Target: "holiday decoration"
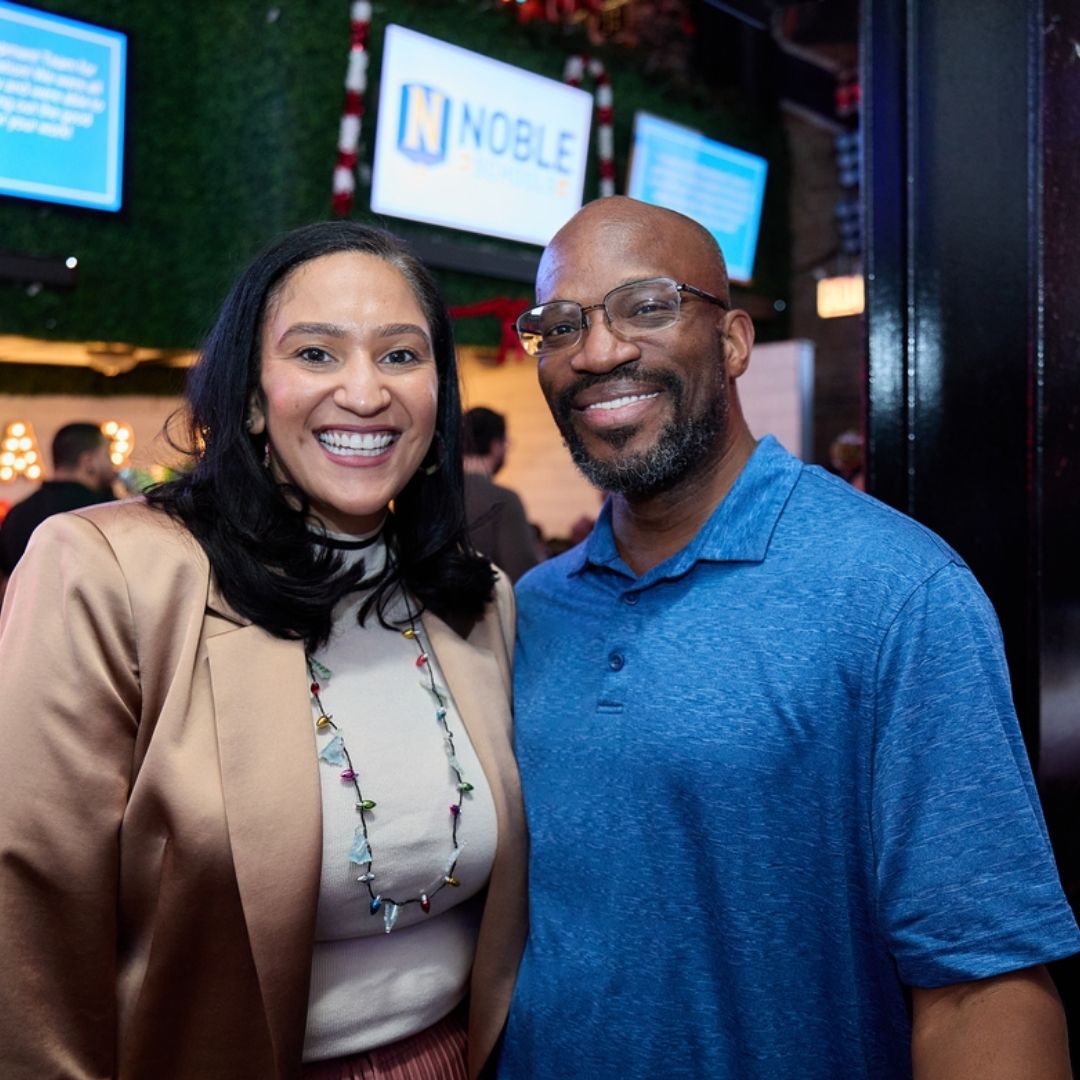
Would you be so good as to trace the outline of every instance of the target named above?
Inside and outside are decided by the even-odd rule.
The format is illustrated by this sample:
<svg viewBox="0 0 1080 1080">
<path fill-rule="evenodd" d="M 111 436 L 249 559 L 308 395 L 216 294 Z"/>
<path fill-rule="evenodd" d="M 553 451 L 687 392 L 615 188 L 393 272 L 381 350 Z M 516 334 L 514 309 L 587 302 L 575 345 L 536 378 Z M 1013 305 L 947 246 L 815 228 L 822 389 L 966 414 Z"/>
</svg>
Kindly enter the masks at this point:
<svg viewBox="0 0 1080 1080">
<path fill-rule="evenodd" d="M 321 762 L 340 770 L 339 775 L 354 800 L 359 819 L 348 855 L 348 862 L 361 871 L 356 880 L 365 889 L 370 913 L 374 915 L 382 911 L 386 934 L 392 931 L 402 907 L 417 902 L 425 914 L 430 913 L 430 900 L 446 886 L 459 887 L 461 882 L 454 874 L 461 852 L 459 828 L 462 811 L 460 800 L 475 789 L 473 785 L 464 779 L 461 763 L 457 756 L 453 734 L 447 722 L 449 691 L 436 682 L 430 664 L 430 657 L 421 639 L 411 605 L 408 610 L 409 626 L 401 630 L 402 636 L 414 642 L 418 650 L 416 665 L 424 670 L 426 678 L 420 682 L 432 699 L 437 732 L 442 742 L 453 777 L 454 802 L 449 805 L 449 854 L 428 885 L 415 896 L 397 898 L 381 893 L 376 885 L 375 856 L 370 837 L 372 822 L 368 816 L 378 803 L 362 794 L 360 777 L 341 730 L 323 704 L 322 693 L 332 677 L 331 671 L 309 653 L 306 660 L 311 681 L 309 689 L 316 714 L 315 727 L 319 735 L 332 735 L 317 754 Z"/>
<path fill-rule="evenodd" d="M 632 50 L 638 55 L 640 68 L 648 76 L 659 76 L 680 87 L 687 82 L 687 73 L 693 65 L 694 41 L 696 32 L 690 0 L 502 0 L 501 7 L 514 11 L 520 24 L 544 20 L 570 31 L 583 30 L 591 46 L 615 45 Z"/>
<path fill-rule="evenodd" d="M 461 318 L 483 316 L 495 316 L 500 321 L 500 338 L 495 362 L 501 365 L 510 354 L 522 355 L 515 327 L 515 321 L 520 314 L 532 304 L 532 299 L 517 299 L 504 296 L 500 296 L 468 305 L 459 305 L 450 307 L 449 312 L 452 318 Z"/>
<path fill-rule="evenodd" d="M 584 55 L 576 55 L 568 58 L 564 70 L 564 82 L 579 88 L 586 73 L 592 77 L 596 86 L 597 151 L 599 180 L 599 191 L 601 198 L 615 194 L 614 177 L 613 96 L 610 80 L 601 60 Z"/>
<path fill-rule="evenodd" d="M 511 5 L 515 8 L 519 21 L 525 23 L 541 18 L 555 24 L 572 25 L 583 25 L 591 44 L 598 45 L 609 39 L 616 38 L 627 29 L 634 0 L 503 0 L 503 4 Z"/>
<path fill-rule="evenodd" d="M 372 12 L 371 3 L 366 0 L 358 0 L 351 5 L 351 42 L 345 84 L 345 100 L 340 124 L 337 157 L 333 178 L 333 212 L 340 217 L 347 216 L 351 209 L 355 187 L 355 173 L 358 161 L 358 148 L 367 82 L 368 55 L 367 50 Z"/>
<path fill-rule="evenodd" d="M 100 425 L 102 433 L 110 440 L 109 451 L 111 461 L 118 470 L 127 467 L 134 445 L 134 439 L 130 425 L 113 420 L 109 420 Z"/>
<path fill-rule="evenodd" d="M 39 480 L 42 476 L 38 443 L 31 424 L 27 421 L 13 421 L 6 425 L 2 441 L 0 441 L 0 482 L 11 482 L 21 477 L 31 480 Z"/>
</svg>

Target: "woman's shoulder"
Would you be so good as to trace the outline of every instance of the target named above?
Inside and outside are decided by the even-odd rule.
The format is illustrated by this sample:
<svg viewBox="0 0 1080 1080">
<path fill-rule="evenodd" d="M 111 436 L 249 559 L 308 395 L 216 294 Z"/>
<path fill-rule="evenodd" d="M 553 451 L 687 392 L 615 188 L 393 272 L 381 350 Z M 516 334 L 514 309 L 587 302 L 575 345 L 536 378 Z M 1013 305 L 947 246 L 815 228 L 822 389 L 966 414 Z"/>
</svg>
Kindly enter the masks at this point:
<svg viewBox="0 0 1080 1080">
<path fill-rule="evenodd" d="M 115 502 L 103 503 L 47 518 L 38 528 L 31 542 L 40 545 L 60 544 L 78 549 L 106 545 L 129 578 L 145 573 L 150 580 L 159 577 L 172 563 L 195 567 L 200 574 L 209 565 L 199 543 L 184 525 L 140 497 Z"/>
</svg>

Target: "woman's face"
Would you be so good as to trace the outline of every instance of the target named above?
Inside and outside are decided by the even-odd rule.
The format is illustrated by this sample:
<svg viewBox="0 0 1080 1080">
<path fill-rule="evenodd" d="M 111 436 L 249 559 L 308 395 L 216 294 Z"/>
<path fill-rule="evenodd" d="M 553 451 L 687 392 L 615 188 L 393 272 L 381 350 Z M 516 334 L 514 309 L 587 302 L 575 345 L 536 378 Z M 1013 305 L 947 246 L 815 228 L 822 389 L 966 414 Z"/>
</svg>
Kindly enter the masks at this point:
<svg viewBox="0 0 1080 1080">
<path fill-rule="evenodd" d="M 340 252 L 316 258 L 292 271 L 268 306 L 262 329 L 260 385 L 251 403 L 252 434 L 266 433 L 271 447 L 271 469 L 277 478 L 295 485 L 310 498 L 312 514 L 330 531 L 352 535 L 377 529 L 389 504 L 417 470 L 433 438 L 436 420 L 438 381 L 430 329 L 422 309 L 402 273 L 378 257 L 356 252 Z"/>
</svg>

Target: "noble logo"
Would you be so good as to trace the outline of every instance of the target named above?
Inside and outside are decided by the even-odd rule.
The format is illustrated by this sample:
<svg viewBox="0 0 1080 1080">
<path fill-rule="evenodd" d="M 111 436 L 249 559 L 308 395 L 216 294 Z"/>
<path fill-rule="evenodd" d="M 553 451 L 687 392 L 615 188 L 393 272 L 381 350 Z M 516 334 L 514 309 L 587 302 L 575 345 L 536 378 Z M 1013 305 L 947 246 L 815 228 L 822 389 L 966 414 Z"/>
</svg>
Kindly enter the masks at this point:
<svg viewBox="0 0 1080 1080">
<path fill-rule="evenodd" d="M 450 114 L 450 99 L 444 92 L 436 88 L 417 83 L 402 84 L 400 118 L 397 143 L 399 149 L 405 156 L 418 163 L 432 165 L 446 161 Z"/>
</svg>

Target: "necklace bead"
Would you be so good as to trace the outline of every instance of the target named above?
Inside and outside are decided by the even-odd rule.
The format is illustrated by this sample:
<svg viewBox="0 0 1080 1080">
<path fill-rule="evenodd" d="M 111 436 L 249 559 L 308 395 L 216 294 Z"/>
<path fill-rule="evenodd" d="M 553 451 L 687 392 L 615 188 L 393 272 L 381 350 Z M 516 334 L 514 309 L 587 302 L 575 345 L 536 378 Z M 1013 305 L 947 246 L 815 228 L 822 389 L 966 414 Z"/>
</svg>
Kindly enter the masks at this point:
<svg viewBox="0 0 1080 1080">
<path fill-rule="evenodd" d="M 458 832 L 462 809 L 460 800 L 450 805 L 451 849 L 442 874 L 424 891 L 417 896 L 402 900 L 376 893 L 373 888 L 375 856 L 370 843 L 368 813 L 376 808 L 377 802 L 363 795 L 359 775 L 350 756 L 342 733 L 321 700 L 322 687 L 330 681 L 332 672 L 313 656 L 308 655 L 307 662 L 311 682 L 309 687 L 317 717 L 314 722 L 318 735 L 334 734 L 317 755 L 323 763 L 345 767 L 339 774 L 342 781 L 353 786 L 356 808 L 360 818 L 348 856 L 349 863 L 365 869 L 355 880 L 367 890 L 369 914 L 383 913 L 385 933 L 390 933 L 396 923 L 402 907 L 415 902 L 426 915 L 431 909 L 431 898 L 443 887 L 460 887 L 460 882 L 454 873 L 461 850 Z M 427 675 L 421 684 L 429 693 L 435 706 L 434 712 L 449 764 L 454 774 L 456 789 L 461 797 L 473 791 L 475 786 L 465 780 L 455 749 L 453 734 L 447 723 L 448 692 L 437 684 L 411 610 L 408 610 L 409 626 L 401 630 L 402 637 L 415 642 L 419 653 L 414 664 Z"/>
</svg>

